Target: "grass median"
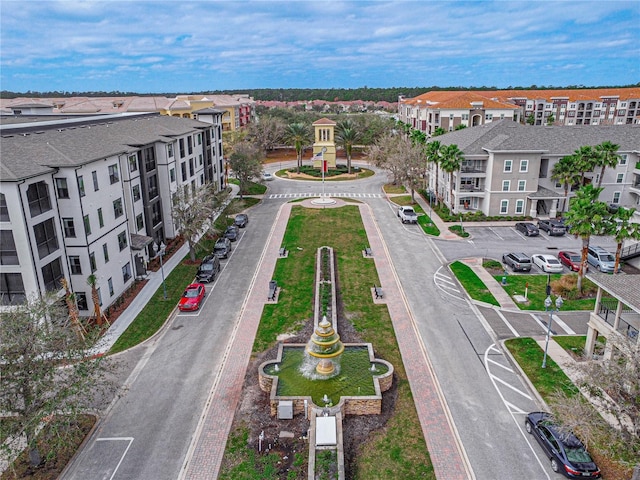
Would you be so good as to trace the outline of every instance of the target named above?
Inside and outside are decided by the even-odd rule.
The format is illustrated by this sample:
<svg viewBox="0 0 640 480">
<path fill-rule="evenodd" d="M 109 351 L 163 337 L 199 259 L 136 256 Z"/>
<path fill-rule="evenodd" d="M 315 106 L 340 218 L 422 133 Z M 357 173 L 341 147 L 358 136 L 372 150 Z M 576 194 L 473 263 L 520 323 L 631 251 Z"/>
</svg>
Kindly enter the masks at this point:
<svg viewBox="0 0 640 480">
<path fill-rule="evenodd" d="M 501 306 L 484 283 L 469 266 L 461 262 L 457 261 L 449 265 L 452 271 L 465 290 L 470 295 L 472 299 L 496 306 Z"/>
<path fill-rule="evenodd" d="M 424 232 L 433 236 L 439 236 L 440 232 L 437 226 L 433 222 L 431 218 L 427 215 L 421 205 L 413 201 L 411 195 L 401 195 L 390 198 L 393 203 L 399 206 L 412 206 L 418 217 L 418 225 L 420 225 Z"/>
</svg>

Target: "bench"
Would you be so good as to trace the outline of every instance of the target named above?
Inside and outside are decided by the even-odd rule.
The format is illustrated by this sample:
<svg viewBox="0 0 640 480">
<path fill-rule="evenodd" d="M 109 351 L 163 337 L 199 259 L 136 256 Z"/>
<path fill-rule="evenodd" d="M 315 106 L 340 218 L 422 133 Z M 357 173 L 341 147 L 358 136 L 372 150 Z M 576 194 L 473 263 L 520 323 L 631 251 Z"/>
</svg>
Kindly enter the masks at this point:
<svg viewBox="0 0 640 480">
<path fill-rule="evenodd" d="M 365 247 L 364 252 L 365 256 L 369 257 L 373 256 L 373 253 L 370 247 Z"/>
<path fill-rule="evenodd" d="M 286 257 L 288 254 L 288 252 L 285 247 L 281 247 L 279 250 L 279 256 L 282 257 Z"/>
<path fill-rule="evenodd" d="M 268 300 L 271 301 L 275 301 L 277 290 L 277 281 L 273 280 L 272 279 L 269 283 L 269 289 Z"/>
<path fill-rule="evenodd" d="M 382 287 L 374 285 L 374 290 L 376 299 L 380 299 L 383 298 L 383 294 Z"/>
</svg>

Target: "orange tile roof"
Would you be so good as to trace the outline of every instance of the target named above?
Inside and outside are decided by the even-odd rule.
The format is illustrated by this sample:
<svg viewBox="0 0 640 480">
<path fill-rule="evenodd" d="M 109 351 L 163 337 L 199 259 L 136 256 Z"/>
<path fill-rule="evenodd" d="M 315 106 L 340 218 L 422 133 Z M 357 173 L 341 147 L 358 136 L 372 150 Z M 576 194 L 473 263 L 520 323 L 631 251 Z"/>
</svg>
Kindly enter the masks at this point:
<svg viewBox="0 0 640 480">
<path fill-rule="evenodd" d="M 324 117 L 314 122 L 313 123 L 312 125 L 336 125 L 338 124 L 334 121 Z"/>
</svg>

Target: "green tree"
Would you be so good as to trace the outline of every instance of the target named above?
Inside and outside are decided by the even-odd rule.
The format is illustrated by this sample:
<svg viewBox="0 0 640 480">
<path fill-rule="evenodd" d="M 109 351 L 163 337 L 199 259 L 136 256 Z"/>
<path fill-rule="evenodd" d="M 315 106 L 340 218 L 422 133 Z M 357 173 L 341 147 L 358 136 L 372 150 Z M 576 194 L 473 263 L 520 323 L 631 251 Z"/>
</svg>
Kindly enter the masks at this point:
<svg viewBox="0 0 640 480">
<path fill-rule="evenodd" d="M 284 137 L 286 142 L 295 148 L 297 156 L 297 172 L 299 173 L 302 166 L 302 155 L 303 149 L 311 143 L 312 139 L 312 132 L 308 125 L 301 123 L 288 124 L 285 130 Z"/>
<path fill-rule="evenodd" d="M 240 199 L 242 199 L 245 192 L 246 192 L 248 183 L 259 177 L 262 170 L 262 163 L 264 158 L 264 154 L 261 148 L 253 143 L 249 142 L 243 142 L 235 146 L 234 151 L 229 158 L 229 163 L 234 175 L 239 182 L 240 194 Z"/>
<path fill-rule="evenodd" d="M 610 215 L 606 203 L 597 200 L 602 189 L 589 184 L 581 187 L 578 190 L 575 197 L 570 201 L 570 207 L 565 216 L 567 225 L 569 226 L 569 233 L 580 237 L 582 241 L 581 260 L 580 268 L 578 274 L 577 290 L 582 293 L 582 281 L 584 276 L 589 242 L 592 235 L 603 235 L 607 229 Z"/>
<path fill-rule="evenodd" d="M 592 146 L 583 146 L 576 149 L 572 156 L 577 170 L 581 173 L 581 185 L 585 185 L 585 173 L 593 171 L 597 163 L 599 155 Z"/>
<path fill-rule="evenodd" d="M 283 142 L 286 127 L 282 120 L 276 117 L 270 116 L 264 116 L 259 118 L 256 122 L 252 122 L 249 127 L 248 139 L 253 143 L 259 146 L 265 153 L 272 149 Z"/>
<path fill-rule="evenodd" d="M 609 223 L 608 234 L 613 236 L 617 243 L 614 268 L 614 273 L 618 273 L 622 248 L 623 244 L 625 240 L 640 240 L 640 223 L 636 223 L 631 220 L 635 212 L 635 208 L 627 208 L 619 207 L 612 215 Z"/>
<path fill-rule="evenodd" d="M 432 135 L 434 137 L 442 135 L 448 132 L 443 128 L 441 127 L 436 127 Z"/>
<path fill-rule="evenodd" d="M 84 338 L 78 336 L 64 325 L 68 322 L 68 311 L 55 296 L 31 297 L 23 304 L 3 312 L 0 333 L 0 356 L 2 360 L 0 380 L 0 412 L 12 421 L 0 421 L 0 450 L 7 459 L 13 459 L 24 447 L 19 442 L 3 441 L 8 438 L 21 439 L 26 441 L 30 462 L 35 467 L 41 464 L 43 456 L 53 456 L 61 449 L 67 447 L 72 432 L 62 429 L 51 440 L 47 452 L 40 451 L 37 441 L 37 433 L 42 425 L 54 415 L 62 415 L 68 420 L 74 419 L 91 408 L 94 398 L 106 398 L 116 387 L 106 378 L 115 371 L 116 364 L 104 361 L 103 357 L 88 356 L 87 352 L 99 336 L 98 327 L 88 331 Z"/>
<path fill-rule="evenodd" d="M 530 114 L 526 119 L 526 123 L 530 125 L 534 125 L 535 123 L 535 118 L 533 114 Z"/>
<path fill-rule="evenodd" d="M 602 182 L 605 170 L 608 167 L 615 168 L 619 163 L 621 158 L 618 153 L 619 145 L 613 143 L 609 141 L 604 141 L 600 144 L 595 146 L 596 157 L 595 166 L 601 166 L 601 172 L 597 186 L 600 187 Z"/>
<path fill-rule="evenodd" d="M 351 173 L 351 161 L 352 149 L 355 144 L 360 138 L 360 133 L 353 122 L 349 119 L 348 119 L 341 122 L 337 123 L 336 130 L 336 143 L 344 148 L 347 159 L 347 173 Z"/>
<path fill-rule="evenodd" d="M 465 129 L 466 127 L 466 125 L 462 124 L 457 125 L 454 129 L 455 131 Z"/>
<path fill-rule="evenodd" d="M 581 172 L 578 171 L 572 156 L 564 156 L 554 166 L 551 173 L 551 179 L 556 181 L 562 184 L 564 189 L 564 198 L 562 211 L 565 211 L 567 207 L 567 200 L 570 187 L 581 181 Z"/>
<path fill-rule="evenodd" d="M 436 202 L 438 202 L 438 194 L 439 190 L 438 186 L 439 166 L 441 158 L 441 149 L 442 147 L 439 141 L 435 140 L 432 140 L 426 144 L 426 153 L 425 151 L 427 162 L 435 165 L 435 184 Z"/>
<path fill-rule="evenodd" d="M 555 118 L 553 114 L 552 114 L 548 116 L 546 120 L 547 125 L 550 126 L 555 122 Z"/>
<path fill-rule="evenodd" d="M 459 170 L 464 159 L 463 153 L 456 144 L 452 144 L 441 147 L 441 154 L 440 165 L 443 171 L 449 174 L 450 196 L 450 207 L 452 212 L 456 211 L 457 208 L 454 202 L 453 193 L 453 173 Z"/>
</svg>

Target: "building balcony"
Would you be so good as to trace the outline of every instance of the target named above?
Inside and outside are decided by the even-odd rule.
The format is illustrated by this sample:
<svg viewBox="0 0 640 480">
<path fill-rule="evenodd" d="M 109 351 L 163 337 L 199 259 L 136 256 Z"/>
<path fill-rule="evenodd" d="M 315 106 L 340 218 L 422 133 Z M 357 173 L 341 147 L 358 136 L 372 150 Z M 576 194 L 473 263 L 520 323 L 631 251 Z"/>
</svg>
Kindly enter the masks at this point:
<svg viewBox="0 0 640 480">
<path fill-rule="evenodd" d="M 636 182 L 630 186 L 630 192 L 640 196 L 640 181 Z"/>
<path fill-rule="evenodd" d="M 479 173 L 486 174 L 486 162 L 480 161 L 478 162 L 464 163 L 461 165 L 460 172 L 465 174 L 474 173 Z"/>
<path fill-rule="evenodd" d="M 604 297 L 598 307 L 597 318 L 605 322 L 609 327 L 630 340 L 632 344 L 637 344 L 639 340 L 640 320 L 640 314 L 630 309 L 623 309 L 619 318 L 617 328 L 615 324 L 616 308 L 616 300 L 609 302 Z"/>
</svg>

